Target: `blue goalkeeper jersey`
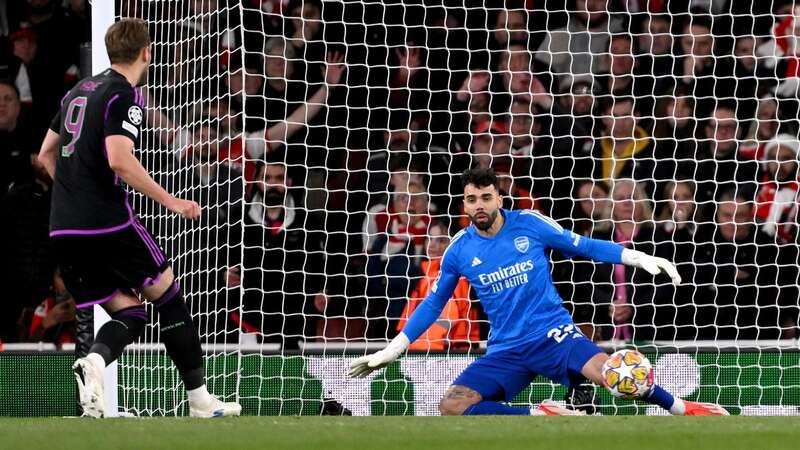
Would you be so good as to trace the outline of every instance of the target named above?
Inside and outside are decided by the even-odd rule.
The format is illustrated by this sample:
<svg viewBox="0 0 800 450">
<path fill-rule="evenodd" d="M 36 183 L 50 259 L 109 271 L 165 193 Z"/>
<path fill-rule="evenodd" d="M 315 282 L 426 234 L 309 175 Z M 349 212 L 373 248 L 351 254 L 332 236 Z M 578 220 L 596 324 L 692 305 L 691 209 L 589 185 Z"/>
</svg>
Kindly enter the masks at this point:
<svg viewBox="0 0 800 450">
<path fill-rule="evenodd" d="M 455 235 L 443 256 L 439 278 L 424 301 L 415 311 L 403 330 L 412 342 L 435 321 L 450 298 L 460 277 L 465 277 L 476 292 L 489 319 L 490 331 L 488 346 L 489 352 L 510 348 L 519 343 L 544 337 L 552 328 L 573 323 L 555 287 L 551 275 L 548 249 L 555 249 L 570 257 L 578 255 L 609 263 L 620 263 L 623 246 L 611 242 L 586 238 L 564 229 L 552 219 L 532 210 L 499 210 L 505 219 L 504 225 L 494 237 L 480 236 L 473 224 Z"/>
</svg>

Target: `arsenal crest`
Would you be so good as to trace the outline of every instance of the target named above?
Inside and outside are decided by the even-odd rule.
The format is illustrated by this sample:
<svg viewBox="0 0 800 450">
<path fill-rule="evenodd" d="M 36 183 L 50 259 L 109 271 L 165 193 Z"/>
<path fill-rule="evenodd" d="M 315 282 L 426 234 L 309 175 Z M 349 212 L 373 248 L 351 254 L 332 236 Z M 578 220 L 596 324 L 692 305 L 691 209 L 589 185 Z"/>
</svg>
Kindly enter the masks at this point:
<svg viewBox="0 0 800 450">
<path fill-rule="evenodd" d="M 527 252 L 527 251 L 529 247 L 529 242 L 528 237 L 524 236 L 520 237 L 518 237 L 514 239 L 514 243 L 517 250 L 523 253 Z"/>
</svg>

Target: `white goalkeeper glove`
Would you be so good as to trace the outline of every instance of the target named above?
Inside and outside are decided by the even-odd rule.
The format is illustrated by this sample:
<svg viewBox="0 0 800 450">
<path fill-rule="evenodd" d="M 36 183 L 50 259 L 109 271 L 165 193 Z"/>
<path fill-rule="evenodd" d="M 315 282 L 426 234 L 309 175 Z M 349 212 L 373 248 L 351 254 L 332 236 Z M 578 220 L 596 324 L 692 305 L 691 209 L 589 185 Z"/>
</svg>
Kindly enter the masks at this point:
<svg viewBox="0 0 800 450">
<path fill-rule="evenodd" d="M 407 336 L 401 332 L 383 349 L 379 351 L 356 359 L 351 363 L 348 375 L 353 378 L 364 378 L 374 371 L 378 370 L 386 366 L 403 354 L 408 347 L 410 342 Z"/>
<path fill-rule="evenodd" d="M 671 278 L 674 285 L 681 284 L 681 278 L 677 270 L 673 264 L 667 260 L 663 258 L 651 256 L 636 250 L 624 249 L 621 256 L 622 264 L 641 268 L 653 275 L 661 273 L 665 273 Z"/>
</svg>

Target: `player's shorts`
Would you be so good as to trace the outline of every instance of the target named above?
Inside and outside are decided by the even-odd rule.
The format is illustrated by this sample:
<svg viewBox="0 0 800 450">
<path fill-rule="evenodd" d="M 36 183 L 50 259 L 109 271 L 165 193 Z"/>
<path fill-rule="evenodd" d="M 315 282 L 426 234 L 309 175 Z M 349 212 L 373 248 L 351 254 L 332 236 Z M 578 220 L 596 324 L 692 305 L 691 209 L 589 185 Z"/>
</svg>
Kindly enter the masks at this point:
<svg viewBox="0 0 800 450">
<path fill-rule="evenodd" d="M 134 220 L 131 225 L 114 232 L 99 234 L 62 234 L 51 237 L 54 253 L 67 289 L 76 301 L 77 307 L 81 308 L 104 303 L 110 300 L 120 291 L 130 291 L 154 284 L 170 264 L 161 249 L 143 225 Z"/>
<path fill-rule="evenodd" d="M 470 364 L 451 384 L 465 386 L 479 392 L 484 400 L 500 400 L 511 401 L 539 375 L 566 386 L 575 386 L 585 381 L 581 371 L 584 365 L 596 354 L 603 352 L 596 344 L 577 331 L 574 326 L 566 325 L 556 329 L 559 333 L 548 333 L 551 336 L 506 350 L 500 350 L 488 353 Z"/>
</svg>

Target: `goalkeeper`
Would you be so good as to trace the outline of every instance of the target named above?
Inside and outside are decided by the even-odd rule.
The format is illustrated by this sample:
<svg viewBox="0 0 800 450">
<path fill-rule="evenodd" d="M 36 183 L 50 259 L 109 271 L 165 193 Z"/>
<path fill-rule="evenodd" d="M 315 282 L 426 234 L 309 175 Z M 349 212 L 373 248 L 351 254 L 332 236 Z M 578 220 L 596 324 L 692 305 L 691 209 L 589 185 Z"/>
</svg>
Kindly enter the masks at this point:
<svg viewBox="0 0 800 450">
<path fill-rule="evenodd" d="M 565 230 L 553 220 L 533 210 L 510 211 L 503 209 L 497 178 L 491 169 L 470 169 L 462 175 L 465 211 L 473 224 L 455 235 L 443 256 L 440 275 L 426 299 L 415 311 L 402 331 L 385 349 L 356 359 L 351 363 L 350 377 L 364 377 L 396 360 L 437 318 L 450 297 L 460 277 L 464 276 L 476 290 L 490 321 L 490 334 L 487 353 L 465 369 L 449 388 L 439 406 L 442 415 L 560 415 L 567 412 L 547 402 L 534 409 L 508 406 L 500 400 L 511 401 L 539 374 L 568 387 L 575 387 L 586 379 L 603 386 L 602 367 L 608 356 L 593 342 L 577 331 L 552 282 L 546 250 L 551 247 L 569 256 L 581 255 L 602 262 L 634 266 L 655 275 L 666 272 L 676 285 L 682 280 L 671 262 L 606 241 L 585 238 Z M 660 406 L 675 415 L 728 415 L 727 411 L 715 404 L 690 402 L 673 396 L 655 384 L 640 400 Z"/>
</svg>

